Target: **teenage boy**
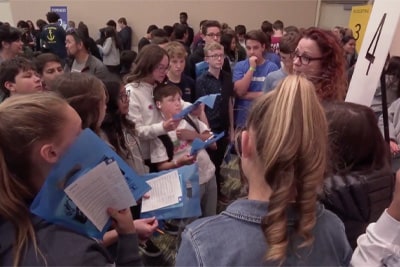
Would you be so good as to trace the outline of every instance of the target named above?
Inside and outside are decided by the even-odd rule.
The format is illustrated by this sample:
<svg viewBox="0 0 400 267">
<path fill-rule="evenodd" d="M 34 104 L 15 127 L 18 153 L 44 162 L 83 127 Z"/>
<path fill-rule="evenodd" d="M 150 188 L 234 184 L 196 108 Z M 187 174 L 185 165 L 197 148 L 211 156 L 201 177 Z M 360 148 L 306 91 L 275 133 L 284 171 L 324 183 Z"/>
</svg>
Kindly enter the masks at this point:
<svg viewBox="0 0 400 267">
<path fill-rule="evenodd" d="M 34 63 L 22 57 L 17 57 L 4 61 L 0 65 L 0 103 L 6 98 L 21 94 L 28 94 L 38 92 L 43 90 L 40 78 L 36 71 Z"/>
<path fill-rule="evenodd" d="M 151 43 L 152 35 L 151 37 L 151 32 L 154 30 L 158 29 L 158 26 L 154 25 L 149 25 L 149 26 L 146 32 L 146 35 L 139 40 L 138 47 L 138 52 L 140 52 L 143 47 Z"/>
<path fill-rule="evenodd" d="M 234 90 L 236 94 L 235 109 L 235 127 L 244 127 L 247 117 L 247 113 L 253 100 L 262 95 L 262 87 L 266 76 L 273 71 L 278 70 L 278 66 L 265 58 L 266 49 L 265 49 L 268 42 L 267 37 L 261 30 L 254 30 L 248 32 L 245 36 L 247 54 L 248 59 L 241 61 L 236 64 L 233 72 Z"/>
<path fill-rule="evenodd" d="M 268 92 L 274 89 L 278 84 L 281 80 L 293 72 L 293 60 L 294 52 L 301 37 L 299 33 L 294 32 L 290 32 L 284 35 L 283 35 L 279 43 L 280 51 L 279 53 L 282 64 L 282 66 L 279 70 L 269 73 L 265 79 L 262 89 L 264 93 Z"/>
<path fill-rule="evenodd" d="M 205 95 L 214 94 L 222 94 L 216 98 L 213 109 L 206 106 L 205 110 L 206 116 L 212 132 L 217 133 L 224 131 L 226 134 L 226 138 L 223 138 L 217 141 L 217 150 L 208 150 L 210 157 L 216 168 L 216 174 L 219 197 L 220 201 L 224 202 L 224 198 L 220 191 L 222 180 L 220 173 L 220 168 L 226 148 L 229 143 L 230 139 L 233 140 L 233 135 L 234 131 L 233 126 L 233 84 L 231 74 L 221 70 L 224 60 L 224 49 L 222 45 L 216 42 L 207 43 L 204 48 L 205 60 L 209 65 L 208 71 L 202 74 L 196 81 L 196 97 L 198 98 Z"/>
<path fill-rule="evenodd" d="M 122 45 L 122 50 L 131 50 L 132 42 L 132 29 L 127 24 L 126 18 L 124 17 L 122 17 L 118 19 L 118 25 L 120 29 L 120 30 L 118 33 L 118 35 L 121 41 Z"/>
<path fill-rule="evenodd" d="M 217 42 L 220 43 L 221 35 L 221 26 L 219 22 L 214 20 L 207 20 L 203 25 L 201 29 L 203 34 L 201 36 L 205 44 L 213 42 Z M 190 56 L 188 61 L 188 65 L 185 71 L 190 76 L 194 79 L 198 78 L 196 77 L 196 63 L 200 63 L 200 62 L 204 61 L 204 46 L 198 45 Z M 229 60 L 228 58 L 224 58 L 223 70 L 230 73 L 231 71 Z"/>
<path fill-rule="evenodd" d="M 195 155 L 190 155 L 192 141 L 196 138 L 205 140 L 212 136 L 207 126 L 202 122 L 193 116 L 190 115 L 181 120 L 176 130 L 168 132 L 168 137 L 169 141 L 164 142 L 164 146 L 151 147 L 151 162 L 157 164 L 158 170 L 165 170 L 177 168 L 186 165 L 192 164 L 196 161 L 198 165 L 199 182 L 200 186 L 202 217 L 211 216 L 216 214 L 217 202 L 217 188 L 215 176 L 215 167 L 205 150 L 201 150 Z M 164 119 L 168 120 L 181 111 L 182 107 L 180 89 L 176 86 L 167 83 L 167 85 L 156 87 L 153 93 L 155 104 L 162 114 Z M 162 158 L 169 157 L 168 161 L 159 161 L 160 156 Z"/>
<path fill-rule="evenodd" d="M 185 47 L 179 42 L 174 41 L 168 43 L 164 48 L 167 52 L 169 56 L 170 60 L 169 69 L 167 73 L 168 83 L 178 86 L 181 90 L 182 99 L 187 102 L 193 103 L 195 99 L 195 83 L 193 79 L 189 76 L 183 73 L 185 68 L 186 60 L 186 56 L 187 56 Z"/>
<path fill-rule="evenodd" d="M 49 12 L 45 15 L 48 21 L 50 23 L 43 27 L 43 29 L 40 35 L 40 44 L 42 52 L 50 52 L 57 55 L 61 60 L 65 60 L 67 56 L 66 47 L 65 49 L 66 34 L 64 30 L 58 23 L 60 17 L 57 13 L 53 12 Z"/>
<path fill-rule="evenodd" d="M 187 28 L 188 38 L 187 36 L 186 45 L 188 47 L 190 47 L 193 41 L 194 37 L 194 33 L 193 28 L 190 27 L 187 22 L 188 18 L 188 16 L 187 12 L 180 12 L 179 16 L 180 22 L 180 24 L 185 25 Z"/>
</svg>

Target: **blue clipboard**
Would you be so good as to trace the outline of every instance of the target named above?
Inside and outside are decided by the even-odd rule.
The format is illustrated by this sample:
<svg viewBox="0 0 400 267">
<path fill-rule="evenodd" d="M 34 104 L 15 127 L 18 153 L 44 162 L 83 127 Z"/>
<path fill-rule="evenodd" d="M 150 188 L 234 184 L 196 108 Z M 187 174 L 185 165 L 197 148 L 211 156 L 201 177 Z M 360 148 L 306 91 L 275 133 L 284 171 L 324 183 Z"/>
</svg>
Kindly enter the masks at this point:
<svg viewBox="0 0 400 267">
<path fill-rule="evenodd" d="M 174 205 L 169 206 L 164 208 L 143 213 L 141 213 L 141 218 L 147 218 L 155 216 L 158 220 L 173 219 L 181 219 L 186 218 L 197 217 L 201 216 L 200 197 L 200 192 L 198 170 L 197 164 L 190 165 L 184 166 L 174 170 L 178 170 L 178 172 L 180 179 L 182 191 L 182 201 Z M 172 171 L 173 170 L 168 170 L 163 172 L 153 173 L 145 175 L 145 179 L 148 180 Z M 186 187 L 190 183 L 191 188 Z"/>
</svg>

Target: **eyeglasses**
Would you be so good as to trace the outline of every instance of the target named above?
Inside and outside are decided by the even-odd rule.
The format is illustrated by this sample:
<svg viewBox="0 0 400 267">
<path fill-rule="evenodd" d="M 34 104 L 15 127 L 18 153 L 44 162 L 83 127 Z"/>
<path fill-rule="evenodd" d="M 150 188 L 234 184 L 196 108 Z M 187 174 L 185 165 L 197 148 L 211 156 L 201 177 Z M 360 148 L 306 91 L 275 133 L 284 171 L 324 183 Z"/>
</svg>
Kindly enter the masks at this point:
<svg viewBox="0 0 400 267">
<path fill-rule="evenodd" d="M 170 66 L 168 65 L 169 66 L 159 65 L 156 67 L 156 71 L 157 70 L 161 72 L 164 72 L 168 70 L 169 70 Z"/>
<path fill-rule="evenodd" d="M 223 59 L 224 58 L 224 54 L 214 54 L 216 55 L 212 55 L 206 56 L 206 57 L 214 59 Z"/>
<path fill-rule="evenodd" d="M 315 58 L 307 56 L 308 55 L 299 55 L 299 51 L 297 50 L 296 49 L 293 55 L 293 59 L 294 61 L 297 57 L 302 65 L 308 65 L 311 61 L 320 60 L 324 58 L 322 57 L 315 57 Z"/>
<path fill-rule="evenodd" d="M 125 103 L 129 101 L 129 97 L 130 95 L 128 91 L 125 93 L 123 93 L 119 95 L 119 97 L 121 101 L 121 102 Z"/>
<path fill-rule="evenodd" d="M 221 33 L 209 33 L 205 35 L 212 38 L 218 37 L 221 37 Z"/>
</svg>

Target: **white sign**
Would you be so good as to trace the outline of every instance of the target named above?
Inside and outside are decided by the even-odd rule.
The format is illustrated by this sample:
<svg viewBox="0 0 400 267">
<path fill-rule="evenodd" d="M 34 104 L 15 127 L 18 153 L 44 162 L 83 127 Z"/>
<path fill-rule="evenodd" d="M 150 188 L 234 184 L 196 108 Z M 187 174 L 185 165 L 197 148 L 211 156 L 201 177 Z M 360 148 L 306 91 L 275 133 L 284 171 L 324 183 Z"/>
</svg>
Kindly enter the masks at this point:
<svg viewBox="0 0 400 267">
<path fill-rule="evenodd" d="M 346 98 L 346 102 L 351 102 L 361 104 L 366 106 L 370 106 L 380 78 L 389 50 L 391 46 L 393 37 L 396 31 L 397 26 L 400 14 L 400 5 L 398 0 L 375 0 L 372 11 L 365 34 L 361 48 Z"/>
</svg>

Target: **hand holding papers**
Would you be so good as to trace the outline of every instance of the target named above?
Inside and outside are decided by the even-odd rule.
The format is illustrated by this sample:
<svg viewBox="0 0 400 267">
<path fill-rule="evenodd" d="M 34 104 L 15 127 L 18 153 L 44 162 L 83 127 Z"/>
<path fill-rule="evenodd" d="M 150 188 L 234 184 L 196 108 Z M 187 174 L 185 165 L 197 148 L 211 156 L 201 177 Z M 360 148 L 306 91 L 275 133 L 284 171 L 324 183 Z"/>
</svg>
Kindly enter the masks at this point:
<svg viewBox="0 0 400 267">
<path fill-rule="evenodd" d="M 119 210 L 125 209 L 136 204 L 128 185 L 117 164 L 114 160 L 110 163 L 102 162 L 94 168 L 69 185 L 65 190 L 66 194 L 89 219 L 96 227 L 100 231 L 105 227 L 109 219 L 109 217 L 106 211 L 110 207 Z"/>
<path fill-rule="evenodd" d="M 198 153 L 201 149 L 205 149 L 206 148 L 223 137 L 224 136 L 224 132 L 222 132 L 220 133 L 212 136 L 208 139 L 205 141 L 203 141 L 197 138 L 192 141 L 191 147 L 192 147 L 190 155 L 194 155 Z"/>
<path fill-rule="evenodd" d="M 181 167 L 172 171 L 171 170 L 158 173 L 151 173 L 146 175 L 144 179 L 155 188 L 158 186 L 164 186 L 158 181 L 153 184 L 152 180 L 165 174 L 176 173 L 170 175 L 173 177 L 168 177 L 172 183 L 176 182 L 176 174 L 179 178 L 179 186 L 174 186 L 175 195 L 171 198 L 171 202 L 178 202 L 178 203 L 161 208 L 144 212 L 143 209 L 149 209 L 145 206 L 151 203 L 144 204 L 148 200 L 143 200 L 141 218 L 147 218 L 155 216 L 159 220 L 163 219 L 184 218 L 196 217 L 201 215 L 200 200 L 200 193 L 198 172 L 196 164 L 192 164 Z M 151 198 L 156 197 L 156 190 L 150 192 Z M 192 186 L 189 189 L 187 185 Z M 165 182 L 168 180 L 164 180 L 161 182 Z M 168 185 L 172 188 L 172 184 Z M 178 193 L 178 188 L 181 192 Z M 164 188 L 161 192 L 166 190 Z M 177 197 L 179 194 L 181 198 Z"/>
<path fill-rule="evenodd" d="M 142 200 L 142 212 L 146 212 L 162 208 L 176 204 L 182 201 L 182 190 L 178 173 L 178 171 L 173 171 L 147 181 L 147 182 L 152 188 L 148 193 L 150 197 Z"/>
<path fill-rule="evenodd" d="M 89 218 L 88 214 L 80 210 L 77 205 L 64 191 L 71 184 L 88 174 L 102 164 L 106 164 L 115 161 L 115 165 L 111 165 L 112 169 L 106 170 L 116 173 L 116 166 L 123 177 L 131 192 L 131 197 L 141 198 L 150 188 L 144 179 L 136 174 L 115 152 L 94 133 L 90 129 L 85 129 L 60 160 L 52 169 L 44 184 L 32 203 L 30 208 L 32 213 L 52 223 L 58 224 L 88 236 L 101 239 L 111 222 L 109 219 L 107 223 L 100 231 L 97 226 L 101 225 L 105 222 L 99 219 L 99 224 L 96 216 Z M 98 195 L 100 188 L 104 192 L 108 190 L 103 187 L 108 187 L 108 182 L 99 182 L 103 179 L 115 179 L 114 175 L 105 177 L 98 171 L 94 182 L 79 181 L 79 183 L 86 183 L 87 187 L 81 187 L 87 190 L 93 190 L 90 194 L 84 193 L 85 197 L 91 195 L 93 198 L 94 190 Z M 125 204 L 124 206 L 129 205 L 133 202 L 130 197 Z M 96 226 L 91 222 L 92 218 L 96 222 Z M 84 199 L 85 204 L 89 202 L 89 199 Z M 120 193 L 114 197 L 121 198 Z M 105 209 L 102 213 L 104 217 Z M 119 187 L 119 190 L 125 191 Z"/>
<path fill-rule="evenodd" d="M 192 112 L 200 103 L 203 103 L 209 107 L 212 108 L 214 107 L 215 100 L 218 95 L 221 95 L 219 94 L 209 94 L 211 95 L 206 95 L 201 97 L 197 100 L 191 105 L 182 110 L 181 112 L 173 116 L 173 119 L 181 119 Z"/>
</svg>

